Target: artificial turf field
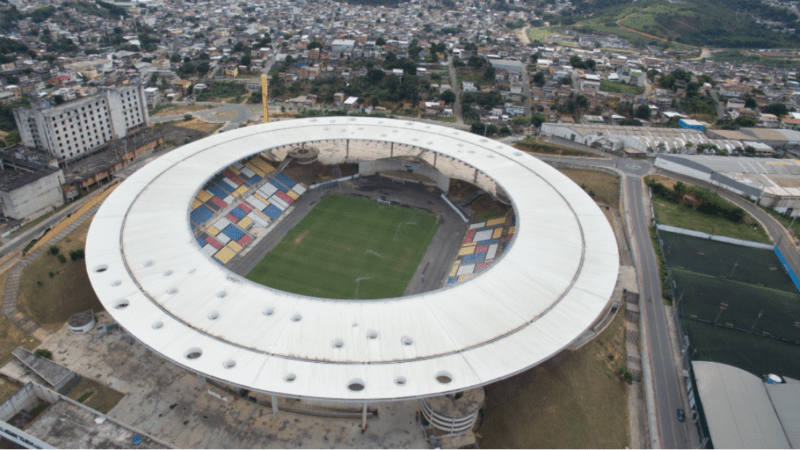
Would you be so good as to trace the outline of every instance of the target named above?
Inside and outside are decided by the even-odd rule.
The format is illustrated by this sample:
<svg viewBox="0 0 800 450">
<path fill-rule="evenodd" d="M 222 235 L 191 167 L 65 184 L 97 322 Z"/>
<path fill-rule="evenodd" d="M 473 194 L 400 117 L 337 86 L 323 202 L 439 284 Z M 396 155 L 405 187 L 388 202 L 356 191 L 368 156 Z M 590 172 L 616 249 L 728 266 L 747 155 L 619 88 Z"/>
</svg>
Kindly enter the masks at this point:
<svg viewBox="0 0 800 450">
<path fill-rule="evenodd" d="M 375 299 L 401 296 L 419 264 L 439 225 L 438 216 L 417 210 L 385 204 L 374 201 L 334 194 L 326 197 L 305 216 L 286 236 L 246 277 L 252 281 L 281 290 L 309 296 L 346 299 L 356 299 L 356 279 L 360 278 L 357 295 L 358 299 Z"/>
</svg>

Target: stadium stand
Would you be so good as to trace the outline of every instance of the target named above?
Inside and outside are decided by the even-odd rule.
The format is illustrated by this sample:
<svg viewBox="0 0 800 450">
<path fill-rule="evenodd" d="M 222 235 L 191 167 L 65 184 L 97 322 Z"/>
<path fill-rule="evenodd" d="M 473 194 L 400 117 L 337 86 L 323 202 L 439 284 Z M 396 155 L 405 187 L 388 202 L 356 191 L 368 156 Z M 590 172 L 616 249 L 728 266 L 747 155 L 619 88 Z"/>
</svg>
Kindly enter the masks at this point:
<svg viewBox="0 0 800 450">
<path fill-rule="evenodd" d="M 203 254 L 225 265 L 255 239 L 246 231 L 254 226 L 265 228 L 308 189 L 285 174 L 278 173 L 271 176 L 275 169 L 263 156 L 257 155 L 245 161 L 232 164 L 213 177 L 197 194 L 193 200 L 190 215 L 191 227 L 196 230 L 196 238 Z M 198 227 L 209 222 L 213 223 L 204 229 Z"/>
<path fill-rule="evenodd" d="M 463 282 L 490 268 L 493 263 L 513 236 L 515 229 L 515 216 L 492 219 L 484 222 L 478 222 L 470 224 L 464 238 L 455 263 L 445 280 L 446 285 Z"/>
</svg>

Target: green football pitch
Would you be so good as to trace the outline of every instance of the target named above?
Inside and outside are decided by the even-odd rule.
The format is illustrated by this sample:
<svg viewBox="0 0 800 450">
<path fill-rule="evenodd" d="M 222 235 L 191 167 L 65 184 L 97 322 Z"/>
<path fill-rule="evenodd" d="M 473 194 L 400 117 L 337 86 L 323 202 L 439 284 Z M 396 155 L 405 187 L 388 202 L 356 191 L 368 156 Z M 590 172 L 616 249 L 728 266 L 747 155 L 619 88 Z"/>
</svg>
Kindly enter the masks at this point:
<svg viewBox="0 0 800 450">
<path fill-rule="evenodd" d="M 281 290 L 316 297 L 347 299 L 371 299 L 397 297 L 402 295 L 429 245 L 440 223 L 437 216 L 417 210 L 341 195 L 329 195 L 313 208 L 286 236 L 246 277 L 252 281 Z"/>
</svg>

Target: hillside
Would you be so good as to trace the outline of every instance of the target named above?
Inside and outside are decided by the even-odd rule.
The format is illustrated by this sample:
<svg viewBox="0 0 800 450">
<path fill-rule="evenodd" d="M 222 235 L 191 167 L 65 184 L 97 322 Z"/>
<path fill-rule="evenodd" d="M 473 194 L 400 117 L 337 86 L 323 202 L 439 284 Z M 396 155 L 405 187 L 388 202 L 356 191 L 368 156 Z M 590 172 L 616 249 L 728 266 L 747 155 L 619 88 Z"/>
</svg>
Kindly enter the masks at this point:
<svg viewBox="0 0 800 450">
<path fill-rule="evenodd" d="M 773 31 L 765 25 L 756 23 L 754 16 L 781 23 L 788 28 L 798 27 L 797 16 L 787 10 L 769 6 L 759 2 L 743 2 L 739 0 L 694 0 L 690 2 L 673 3 L 663 0 L 656 1 L 629 3 L 598 9 L 582 5 L 579 9 L 580 18 L 571 17 L 568 22 L 575 20 L 573 27 L 583 31 L 593 31 L 619 34 L 639 45 L 645 42 L 661 41 L 673 42 L 698 47 L 737 48 L 800 48 L 800 36 Z"/>
</svg>

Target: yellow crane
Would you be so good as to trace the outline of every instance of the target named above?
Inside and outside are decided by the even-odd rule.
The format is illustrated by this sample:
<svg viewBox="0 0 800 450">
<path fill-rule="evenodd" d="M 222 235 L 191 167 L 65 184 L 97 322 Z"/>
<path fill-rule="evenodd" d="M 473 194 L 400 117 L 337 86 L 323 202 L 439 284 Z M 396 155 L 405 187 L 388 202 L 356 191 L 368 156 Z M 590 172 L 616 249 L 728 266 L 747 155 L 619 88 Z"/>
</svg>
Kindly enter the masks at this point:
<svg viewBox="0 0 800 450">
<path fill-rule="evenodd" d="M 264 119 L 263 118 L 264 123 L 269 123 L 269 111 L 268 98 L 269 100 L 268 93 L 268 80 L 266 74 L 262 74 L 261 78 L 262 100 L 263 113 Z"/>
</svg>

